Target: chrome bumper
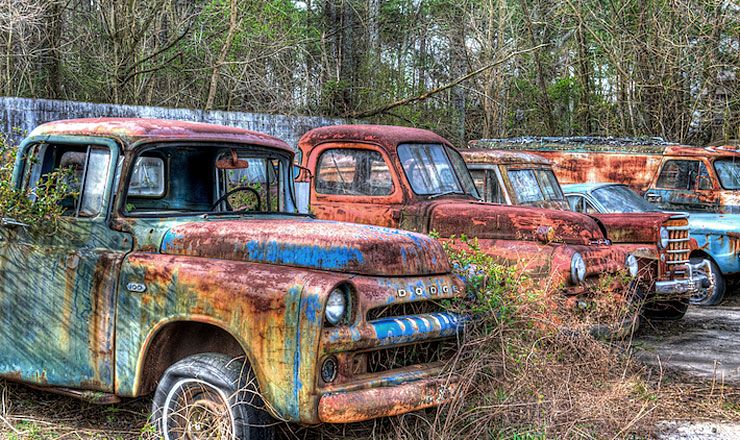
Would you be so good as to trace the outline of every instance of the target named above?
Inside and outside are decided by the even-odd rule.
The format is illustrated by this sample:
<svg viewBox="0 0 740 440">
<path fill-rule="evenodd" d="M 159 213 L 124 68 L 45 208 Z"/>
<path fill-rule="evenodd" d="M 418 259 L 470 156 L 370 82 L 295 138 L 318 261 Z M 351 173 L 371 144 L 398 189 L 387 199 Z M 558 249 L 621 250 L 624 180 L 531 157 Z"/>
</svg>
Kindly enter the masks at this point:
<svg viewBox="0 0 740 440">
<path fill-rule="evenodd" d="M 708 260 L 704 260 L 700 263 L 694 264 L 687 263 L 687 278 L 677 280 L 663 281 L 659 281 L 655 283 L 655 290 L 657 295 L 670 295 L 691 294 L 703 289 L 710 288 L 713 282 L 712 277 L 709 276 L 711 268 Z"/>
</svg>

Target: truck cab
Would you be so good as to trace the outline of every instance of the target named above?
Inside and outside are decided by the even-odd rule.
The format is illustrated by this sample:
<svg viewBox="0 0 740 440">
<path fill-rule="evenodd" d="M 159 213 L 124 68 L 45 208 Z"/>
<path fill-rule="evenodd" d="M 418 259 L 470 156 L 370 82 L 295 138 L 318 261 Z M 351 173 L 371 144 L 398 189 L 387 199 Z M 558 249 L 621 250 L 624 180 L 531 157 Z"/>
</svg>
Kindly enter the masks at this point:
<svg viewBox="0 0 740 440">
<path fill-rule="evenodd" d="M 19 189 L 39 186 L 51 170 L 67 168 L 77 191 L 64 201 L 66 216 L 54 235 L 43 235 L 19 221 L 5 218 L 0 226 L 0 377 L 104 403 L 153 393 L 153 421 L 163 438 L 197 438 L 201 429 L 218 433 L 219 438 L 271 438 L 275 419 L 303 424 L 355 422 L 440 405 L 454 397 L 457 380 L 443 371 L 446 359 L 454 353 L 464 318 L 441 307 L 440 300 L 463 297 L 463 282 L 452 273 L 443 249 L 437 241 L 423 235 L 379 227 L 318 220 L 296 213 L 292 176 L 293 150 L 280 139 L 243 129 L 179 121 L 104 118 L 61 121 L 38 126 L 20 146 L 13 183 Z"/>
<path fill-rule="evenodd" d="M 641 199 L 637 206 L 631 203 L 619 210 L 607 211 L 598 209 L 591 202 L 572 194 L 565 195 L 552 168 L 550 161 L 539 155 L 519 151 L 499 150 L 483 148 L 469 148 L 460 150 L 469 168 L 483 199 L 512 205 L 535 206 L 579 212 L 596 220 L 604 227 L 613 245 L 639 257 L 644 287 L 648 293 L 647 306 L 644 312 L 647 317 L 676 319 L 682 317 L 688 306 L 689 298 L 702 292 L 707 281 L 707 264 L 701 261 L 694 264 L 689 263 L 690 243 L 688 236 L 688 215 L 683 213 L 662 213 L 655 209 L 649 210 L 639 209 L 649 203 Z M 622 199 L 613 194 L 606 202 L 618 204 Z"/>
<path fill-rule="evenodd" d="M 470 141 L 469 147 L 533 153 L 550 160 L 561 184 L 594 183 L 610 182 L 625 184 L 662 209 L 675 211 L 720 213 L 727 214 L 740 213 L 740 149 L 736 146 L 719 144 L 703 147 L 679 145 L 657 138 L 569 137 L 524 137 L 520 138 L 484 139 Z"/>
<path fill-rule="evenodd" d="M 634 256 L 611 244 L 600 225 L 593 219 L 577 213 L 526 206 L 511 206 L 481 201 L 475 182 L 458 151 L 445 139 L 430 131 L 404 127 L 368 125 L 325 126 L 309 131 L 300 140 L 302 174 L 299 179 L 309 192 L 310 211 L 319 218 L 394 227 L 424 233 L 434 232 L 443 240 L 462 235 L 477 238 L 482 251 L 504 264 L 518 267 L 552 291 L 562 293 L 570 303 L 598 300 L 601 292 L 594 288 L 601 275 L 628 272 L 635 278 L 638 268 Z"/>
</svg>

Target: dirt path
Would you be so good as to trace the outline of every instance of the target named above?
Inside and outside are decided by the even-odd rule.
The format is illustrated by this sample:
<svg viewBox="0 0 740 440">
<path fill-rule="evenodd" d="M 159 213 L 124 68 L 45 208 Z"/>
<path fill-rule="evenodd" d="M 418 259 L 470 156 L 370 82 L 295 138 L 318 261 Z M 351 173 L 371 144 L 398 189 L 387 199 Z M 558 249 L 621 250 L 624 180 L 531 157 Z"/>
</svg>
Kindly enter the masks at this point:
<svg viewBox="0 0 740 440">
<path fill-rule="evenodd" d="M 676 322 L 666 322 L 648 323 L 636 338 L 635 344 L 637 358 L 649 365 L 662 368 L 666 371 L 677 371 L 702 380 L 713 380 L 730 385 L 740 386 L 740 294 L 735 292 L 719 307 L 691 307 L 683 320 Z"/>
</svg>

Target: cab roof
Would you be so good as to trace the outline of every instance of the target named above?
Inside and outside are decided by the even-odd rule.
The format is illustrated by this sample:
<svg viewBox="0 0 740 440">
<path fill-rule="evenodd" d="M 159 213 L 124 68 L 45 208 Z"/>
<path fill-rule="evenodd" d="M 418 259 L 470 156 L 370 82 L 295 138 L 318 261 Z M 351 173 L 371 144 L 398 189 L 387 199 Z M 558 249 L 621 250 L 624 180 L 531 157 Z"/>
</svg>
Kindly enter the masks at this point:
<svg viewBox="0 0 740 440">
<path fill-rule="evenodd" d="M 379 145 L 389 150 L 394 150 L 397 145 L 405 143 L 434 143 L 452 146 L 452 144 L 444 138 L 431 131 L 422 129 L 406 127 L 383 125 L 335 125 L 313 129 L 303 135 L 299 141 L 299 147 L 303 150 L 308 150 L 320 144 L 331 142 L 367 142 Z"/>
<path fill-rule="evenodd" d="M 502 164 L 507 165 L 518 164 L 552 165 L 549 160 L 539 155 L 525 152 L 515 151 L 501 150 L 482 148 L 464 148 L 458 150 L 468 164 L 489 164 L 493 165 Z"/>
<path fill-rule="evenodd" d="M 254 145 L 277 149 L 292 153 L 293 149 L 285 142 L 275 137 L 261 133 L 240 128 L 197 122 L 143 118 L 89 118 L 64 120 L 46 123 L 37 127 L 30 133 L 28 137 L 61 136 L 76 136 L 111 137 L 120 140 L 124 149 L 131 149 L 134 144 L 156 142 L 189 142 L 193 141 L 208 142 L 221 142 Z"/>
<path fill-rule="evenodd" d="M 605 187 L 614 186 L 628 186 L 623 184 L 611 182 L 599 182 L 595 183 L 588 183 L 566 184 L 560 185 L 564 193 L 579 193 L 586 194 L 590 193 L 595 190 Z"/>
</svg>

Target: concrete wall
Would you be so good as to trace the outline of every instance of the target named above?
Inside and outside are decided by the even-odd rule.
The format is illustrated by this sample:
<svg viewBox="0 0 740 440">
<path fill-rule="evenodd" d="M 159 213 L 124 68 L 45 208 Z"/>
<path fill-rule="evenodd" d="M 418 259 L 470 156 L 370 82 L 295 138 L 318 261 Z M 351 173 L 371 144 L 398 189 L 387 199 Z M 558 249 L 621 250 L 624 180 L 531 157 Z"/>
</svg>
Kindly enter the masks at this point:
<svg viewBox="0 0 740 440">
<path fill-rule="evenodd" d="M 345 120 L 317 117 L 276 115 L 253 113 L 214 111 L 206 111 L 187 109 L 89 103 L 83 102 L 5 97 L 0 97 L 0 131 L 13 141 L 18 141 L 39 124 L 55 120 L 77 118 L 104 117 L 140 117 L 170 119 L 205 122 L 239 127 L 269 134 L 282 139 L 295 147 L 300 136 L 312 128 L 327 125 L 342 124 Z"/>
</svg>

